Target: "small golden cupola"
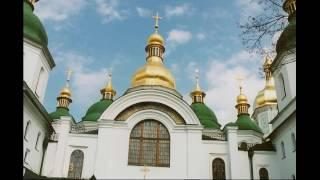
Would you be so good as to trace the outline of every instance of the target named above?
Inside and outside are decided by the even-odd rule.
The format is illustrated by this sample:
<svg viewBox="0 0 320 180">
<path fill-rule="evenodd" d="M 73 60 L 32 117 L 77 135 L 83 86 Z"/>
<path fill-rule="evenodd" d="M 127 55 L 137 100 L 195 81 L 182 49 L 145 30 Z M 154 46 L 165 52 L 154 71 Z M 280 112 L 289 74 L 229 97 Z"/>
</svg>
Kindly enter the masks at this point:
<svg viewBox="0 0 320 180">
<path fill-rule="evenodd" d="M 68 69 L 67 74 L 67 79 L 65 87 L 61 89 L 59 96 L 57 98 L 57 108 L 64 108 L 69 109 L 69 106 L 72 101 L 71 96 L 72 95 L 71 91 L 69 87 L 70 86 L 69 84 L 72 72 L 71 69 Z"/>
<path fill-rule="evenodd" d="M 146 55 L 146 64 L 142 67 L 136 71 L 132 78 L 131 82 L 131 86 L 133 87 L 147 85 L 157 85 L 173 89 L 175 89 L 175 80 L 173 76 L 169 70 L 164 66 L 163 61 L 164 57 L 163 57 L 165 50 L 163 37 L 158 33 L 158 20 L 162 17 L 159 17 L 157 12 L 157 15 L 152 17 L 155 19 L 155 32 L 151 35 L 149 37 L 147 41 L 147 46 L 145 47 Z"/>
<path fill-rule="evenodd" d="M 263 65 L 263 69 L 265 74 L 265 85 L 264 89 L 261 90 L 256 97 L 254 105 L 254 109 L 265 106 L 266 105 L 276 105 L 277 103 L 277 99 L 275 87 L 274 79 L 271 73 L 271 66 L 272 62 L 271 57 L 267 54 L 266 53 L 265 61 Z"/>
<path fill-rule="evenodd" d="M 237 97 L 237 105 L 234 107 L 236 107 L 238 111 L 238 115 L 245 114 L 249 114 L 248 111 L 248 110 L 250 106 L 250 104 L 248 104 L 248 100 L 247 96 L 243 93 L 241 84 L 240 86 L 240 93 Z"/>
<path fill-rule="evenodd" d="M 102 99 L 114 100 L 113 99 L 113 98 L 116 94 L 116 92 L 113 88 L 112 83 L 112 73 L 110 72 L 108 73 L 109 79 L 107 85 L 102 89 L 100 91 L 102 95 Z"/>
<path fill-rule="evenodd" d="M 193 90 L 190 94 L 191 99 L 192 97 L 192 103 L 204 103 L 204 98 L 206 95 L 201 89 L 199 83 L 199 71 L 197 68 L 195 72 L 196 73 L 195 77 L 196 81 L 196 86 L 194 90 L 194 92 Z"/>
</svg>

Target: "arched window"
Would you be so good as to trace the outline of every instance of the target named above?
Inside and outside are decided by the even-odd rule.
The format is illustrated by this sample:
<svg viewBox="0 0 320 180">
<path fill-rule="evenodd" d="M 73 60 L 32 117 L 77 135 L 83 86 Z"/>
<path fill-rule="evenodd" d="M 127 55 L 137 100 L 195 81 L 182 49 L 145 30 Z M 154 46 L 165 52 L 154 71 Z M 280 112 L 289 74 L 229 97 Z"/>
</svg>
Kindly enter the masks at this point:
<svg viewBox="0 0 320 180">
<path fill-rule="evenodd" d="M 41 135 L 40 131 L 37 136 L 35 147 L 36 150 L 39 150 L 38 146 L 40 137 Z"/>
<path fill-rule="evenodd" d="M 212 163 L 212 167 L 213 179 L 216 180 L 224 180 L 225 178 L 225 165 L 224 161 L 220 158 L 215 158 L 217 159 L 214 159 Z"/>
<path fill-rule="evenodd" d="M 80 180 L 82 171 L 84 155 L 82 151 L 80 150 L 74 150 L 71 155 L 70 160 L 68 175 L 68 178 L 79 178 Z"/>
<path fill-rule="evenodd" d="M 132 130 L 130 136 L 129 146 L 128 165 L 135 165 L 141 166 L 145 165 L 150 166 L 166 167 L 170 167 L 170 135 L 167 129 L 164 125 L 157 121 L 153 120 L 146 120 L 137 124 Z"/>
<path fill-rule="evenodd" d="M 285 158 L 286 157 L 285 148 L 283 140 L 281 143 L 282 157 L 283 158 Z"/>
<path fill-rule="evenodd" d="M 41 67 L 37 81 L 35 92 L 38 97 L 41 95 L 41 91 L 43 87 L 41 86 L 43 86 L 44 78 L 44 73 L 45 75 L 44 70 L 44 69 L 45 68 Z"/>
<path fill-rule="evenodd" d="M 266 168 L 260 168 L 259 170 L 259 174 L 260 180 L 269 180 L 268 171 Z"/>
<path fill-rule="evenodd" d="M 27 140 L 27 136 L 28 132 L 31 122 L 30 119 L 27 123 L 26 128 L 25 126 L 24 139 Z"/>
<path fill-rule="evenodd" d="M 292 179 L 295 180 L 296 180 L 295 175 L 292 175 Z"/>
<path fill-rule="evenodd" d="M 27 159 L 28 156 L 30 151 L 29 149 L 26 149 L 24 157 L 24 163 L 28 164 Z"/>
<path fill-rule="evenodd" d="M 280 98 L 283 99 L 284 99 L 286 95 L 286 91 L 284 78 L 282 74 L 279 75 L 280 89 Z"/>
<path fill-rule="evenodd" d="M 295 134 L 293 133 L 291 133 L 291 137 L 293 150 L 294 152 L 296 149 L 296 141 Z"/>
</svg>

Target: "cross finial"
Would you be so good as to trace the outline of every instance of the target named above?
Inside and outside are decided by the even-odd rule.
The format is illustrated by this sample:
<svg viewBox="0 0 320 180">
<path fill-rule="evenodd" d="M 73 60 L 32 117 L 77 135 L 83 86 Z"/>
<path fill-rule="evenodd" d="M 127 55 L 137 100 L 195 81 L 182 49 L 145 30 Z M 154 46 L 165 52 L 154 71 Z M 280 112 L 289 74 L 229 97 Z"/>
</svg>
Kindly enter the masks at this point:
<svg viewBox="0 0 320 180">
<path fill-rule="evenodd" d="M 241 75 L 238 75 L 237 77 L 236 75 L 236 79 L 239 83 L 240 93 L 242 93 L 242 83 L 244 79 L 245 78 Z"/>
<path fill-rule="evenodd" d="M 67 82 L 66 87 L 69 87 L 69 84 L 71 76 L 73 72 L 69 67 L 66 72 L 67 74 Z"/>
<path fill-rule="evenodd" d="M 161 19 L 163 18 L 159 16 L 158 13 L 157 11 L 156 16 L 153 16 L 151 17 L 155 19 L 155 31 L 157 34 L 158 30 L 158 26 L 159 28 L 158 21 L 160 19 Z"/>
<path fill-rule="evenodd" d="M 108 75 L 109 81 L 112 77 L 112 71 L 111 67 L 108 71 Z"/>
<path fill-rule="evenodd" d="M 196 85 L 196 90 L 200 90 L 199 81 L 199 69 L 195 69 L 195 73 Z"/>
<path fill-rule="evenodd" d="M 144 173 L 144 179 L 146 179 L 146 176 L 147 172 L 151 171 L 150 170 L 150 168 L 149 170 L 145 164 L 144 163 L 144 168 L 142 170 Z"/>
</svg>

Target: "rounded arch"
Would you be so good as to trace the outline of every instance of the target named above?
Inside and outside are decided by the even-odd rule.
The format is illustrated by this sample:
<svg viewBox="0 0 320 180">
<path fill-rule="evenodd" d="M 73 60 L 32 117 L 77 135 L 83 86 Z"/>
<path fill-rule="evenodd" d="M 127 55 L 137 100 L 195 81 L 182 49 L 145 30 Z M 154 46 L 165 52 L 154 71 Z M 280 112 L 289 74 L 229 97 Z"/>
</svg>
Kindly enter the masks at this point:
<svg viewBox="0 0 320 180">
<path fill-rule="evenodd" d="M 68 178 L 81 178 L 82 170 L 83 166 L 84 154 L 82 150 L 76 149 L 71 153 L 69 167 L 68 174 Z"/>
<path fill-rule="evenodd" d="M 135 104 L 146 102 L 152 102 L 164 104 L 169 107 L 173 109 L 184 119 L 186 124 L 192 124 L 201 125 L 198 119 L 193 111 L 190 107 L 184 100 L 173 94 L 165 90 L 156 89 L 155 87 L 151 89 L 142 89 L 130 92 L 119 98 L 112 103 L 101 116 L 100 119 L 114 120 L 117 116 L 119 114 L 127 108 Z"/>
<path fill-rule="evenodd" d="M 219 158 L 215 158 L 212 162 L 212 178 L 215 180 L 222 180 L 226 179 L 225 167 L 225 163 L 223 159 Z"/>
<path fill-rule="evenodd" d="M 259 171 L 259 176 L 260 180 L 268 180 L 269 179 L 268 170 L 265 168 L 260 168 Z"/>
<path fill-rule="evenodd" d="M 128 165 L 134 165 L 141 166 L 148 165 L 146 166 L 166 167 L 170 167 L 170 134 L 167 128 L 160 122 L 156 120 L 152 119 L 145 119 L 136 124 L 132 129 L 130 134 L 128 156 Z"/>
</svg>

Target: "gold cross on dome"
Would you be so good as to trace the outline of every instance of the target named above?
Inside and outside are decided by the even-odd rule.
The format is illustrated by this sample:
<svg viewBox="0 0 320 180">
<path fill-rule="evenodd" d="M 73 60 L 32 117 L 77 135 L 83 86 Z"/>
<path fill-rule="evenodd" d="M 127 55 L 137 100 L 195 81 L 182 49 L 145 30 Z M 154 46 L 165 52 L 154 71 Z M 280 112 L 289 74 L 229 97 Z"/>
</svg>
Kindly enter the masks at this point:
<svg viewBox="0 0 320 180">
<path fill-rule="evenodd" d="M 244 79 L 245 78 L 241 75 L 237 75 L 236 78 L 236 79 L 239 83 L 240 91 L 241 94 L 242 92 L 242 83 Z"/>
<path fill-rule="evenodd" d="M 155 26 L 156 32 L 157 32 L 159 25 L 158 24 L 158 20 L 163 18 L 159 16 L 158 13 L 157 11 L 156 16 L 153 16 L 151 17 L 155 19 Z"/>
</svg>

